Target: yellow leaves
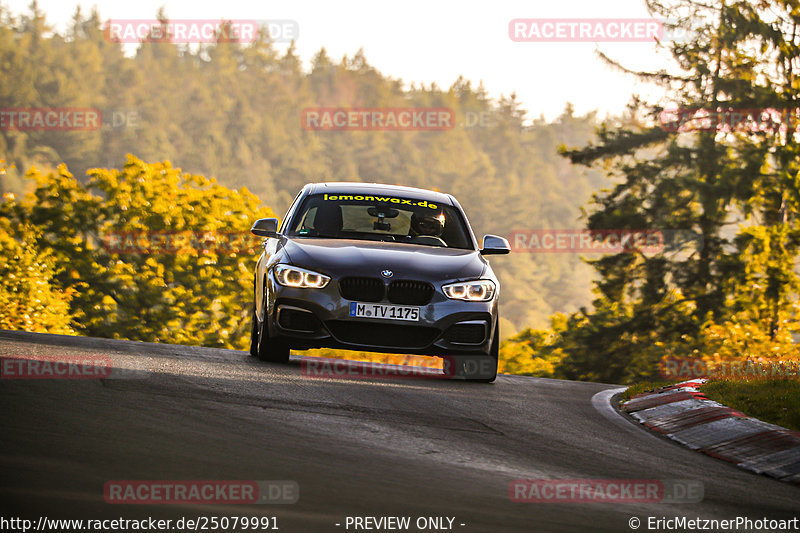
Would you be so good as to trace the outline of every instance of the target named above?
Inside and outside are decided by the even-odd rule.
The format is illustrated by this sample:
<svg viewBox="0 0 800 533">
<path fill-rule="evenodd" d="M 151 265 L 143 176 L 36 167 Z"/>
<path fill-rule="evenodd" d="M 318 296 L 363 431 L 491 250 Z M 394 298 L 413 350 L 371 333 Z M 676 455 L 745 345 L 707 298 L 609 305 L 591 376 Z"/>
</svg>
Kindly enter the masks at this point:
<svg viewBox="0 0 800 533">
<path fill-rule="evenodd" d="M 31 200 L 19 205 L 20 211 L 30 220 L 35 212 L 41 228 L 14 235 L 18 239 L 6 247 L 7 231 L 0 218 L 0 246 L 6 252 L 0 267 L 0 312 L 0 328 L 53 330 L 68 328 L 71 320 L 69 302 L 73 302 L 73 312 L 82 332 L 93 335 L 133 339 L 244 348 L 248 340 L 249 324 L 240 311 L 251 306 L 250 277 L 258 246 L 249 252 L 249 242 L 240 241 L 254 220 L 274 214 L 254 196 L 230 190 L 205 177 L 181 173 L 168 162 L 149 164 L 130 156 L 121 170 L 96 168 L 89 171 L 88 189 L 75 180 L 65 168 L 45 176 L 34 170 L 28 173 L 38 186 Z M 56 236 L 59 246 L 44 263 L 49 241 L 37 240 L 34 231 Z M 64 269 L 65 290 L 52 286 L 54 268 Z M 154 236 L 177 241 L 182 234 L 184 246 L 153 245 Z M 106 238 L 112 234 L 118 235 L 117 250 L 112 250 Z M 21 268 L 10 268 L 8 258 L 13 256 Z M 124 235 L 149 236 L 125 241 Z"/>
<path fill-rule="evenodd" d="M 555 371 L 558 364 L 565 355 L 559 350 L 554 348 L 558 335 L 551 330 L 537 330 L 527 329 L 501 344 L 498 365 L 498 371 L 504 373 L 533 375 L 543 377 L 554 377 Z"/>
<path fill-rule="evenodd" d="M 0 228 L 0 246 L 5 252 L 0 258 L 0 325 L 1 329 L 17 329 L 29 331 L 74 334 L 70 324 L 69 302 L 72 295 L 61 291 L 52 286 L 53 267 L 43 260 L 32 245 L 28 243 L 30 228 L 24 225 L 11 233 Z"/>
<path fill-rule="evenodd" d="M 761 375 L 760 367 L 774 368 L 782 362 L 800 360 L 800 350 L 792 339 L 791 332 L 798 330 L 799 323 L 783 318 L 773 336 L 771 331 L 772 323 L 768 320 L 753 320 L 741 314 L 721 323 L 708 322 L 701 328 L 699 336 L 692 344 L 696 347 L 690 350 L 688 345 L 683 342 L 677 343 L 667 343 L 664 347 L 660 361 L 663 369 L 670 358 L 697 373 L 696 367 L 714 377 L 732 376 L 736 379 L 750 379 Z M 688 374 L 678 377 L 702 377 Z"/>
</svg>

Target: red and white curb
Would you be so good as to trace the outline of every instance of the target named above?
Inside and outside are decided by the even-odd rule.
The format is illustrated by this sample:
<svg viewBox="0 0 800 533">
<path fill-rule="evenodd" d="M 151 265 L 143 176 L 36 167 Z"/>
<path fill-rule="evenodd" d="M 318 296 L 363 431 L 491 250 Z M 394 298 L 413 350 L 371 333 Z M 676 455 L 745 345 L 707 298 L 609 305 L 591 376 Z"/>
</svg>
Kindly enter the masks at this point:
<svg viewBox="0 0 800 533">
<path fill-rule="evenodd" d="M 706 398 L 697 388 L 705 383 L 706 379 L 695 379 L 651 392 L 636 395 L 622 405 L 621 410 L 628 413 L 651 430 L 662 434 L 690 448 L 736 464 L 741 468 L 760 474 L 764 474 L 791 483 L 800 484 L 800 433 L 758 420 Z"/>
</svg>

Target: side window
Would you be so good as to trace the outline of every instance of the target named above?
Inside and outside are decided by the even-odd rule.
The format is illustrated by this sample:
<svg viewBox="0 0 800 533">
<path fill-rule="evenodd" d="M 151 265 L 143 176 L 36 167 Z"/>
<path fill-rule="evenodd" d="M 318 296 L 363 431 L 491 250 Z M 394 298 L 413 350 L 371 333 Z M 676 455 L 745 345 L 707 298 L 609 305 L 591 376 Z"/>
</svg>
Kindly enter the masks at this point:
<svg viewBox="0 0 800 533">
<path fill-rule="evenodd" d="M 294 224 L 290 229 L 290 231 L 295 232 L 302 232 L 301 234 L 307 233 L 301 230 L 309 230 L 314 228 L 314 221 L 317 210 L 317 206 L 313 206 L 306 210 L 297 220 Z"/>
<path fill-rule="evenodd" d="M 279 227 L 279 232 L 284 233 L 289 227 L 288 222 L 294 215 L 294 211 L 297 207 L 300 199 L 303 194 L 303 190 L 301 190 L 295 197 L 290 205 L 286 215 L 283 220 L 280 229 Z"/>
</svg>

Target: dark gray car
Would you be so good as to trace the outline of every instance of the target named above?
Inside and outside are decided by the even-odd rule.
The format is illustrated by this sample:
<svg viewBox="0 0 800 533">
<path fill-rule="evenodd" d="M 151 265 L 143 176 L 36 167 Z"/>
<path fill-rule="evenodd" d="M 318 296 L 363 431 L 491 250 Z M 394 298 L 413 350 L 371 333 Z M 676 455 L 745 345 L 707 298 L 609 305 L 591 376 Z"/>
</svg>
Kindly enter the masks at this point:
<svg viewBox="0 0 800 533">
<path fill-rule="evenodd" d="M 389 353 L 407 353 L 445 357 L 445 374 L 488 383 L 496 378 L 499 340 L 498 321 L 499 283 L 484 255 L 509 253 L 510 247 L 504 238 L 486 235 L 480 249 L 462 209 L 452 195 L 409 187 L 355 183 L 307 184 L 296 197 L 280 227 L 277 219 L 260 219 L 253 224 L 252 234 L 265 237 L 264 250 L 257 262 L 254 281 L 254 308 L 250 353 L 265 361 L 288 362 L 289 350 L 325 347 Z"/>
</svg>

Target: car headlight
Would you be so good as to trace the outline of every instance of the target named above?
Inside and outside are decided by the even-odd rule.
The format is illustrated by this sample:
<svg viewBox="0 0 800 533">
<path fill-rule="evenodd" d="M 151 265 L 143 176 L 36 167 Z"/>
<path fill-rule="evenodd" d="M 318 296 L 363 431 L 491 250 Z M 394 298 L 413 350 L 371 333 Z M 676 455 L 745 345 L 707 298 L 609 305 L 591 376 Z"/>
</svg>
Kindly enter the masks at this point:
<svg viewBox="0 0 800 533">
<path fill-rule="evenodd" d="M 280 285 L 288 287 L 303 288 L 322 288 L 326 286 L 331 278 L 319 273 L 291 265 L 279 264 L 274 267 L 274 272 L 275 278 Z"/>
<path fill-rule="evenodd" d="M 442 287 L 444 293 L 448 298 L 452 299 L 470 301 L 490 301 L 494 296 L 496 291 L 496 287 L 493 281 L 484 279 L 485 280 L 479 280 L 449 284 Z"/>
</svg>

